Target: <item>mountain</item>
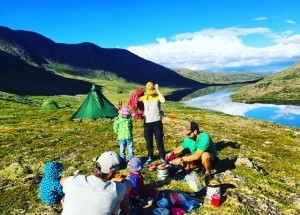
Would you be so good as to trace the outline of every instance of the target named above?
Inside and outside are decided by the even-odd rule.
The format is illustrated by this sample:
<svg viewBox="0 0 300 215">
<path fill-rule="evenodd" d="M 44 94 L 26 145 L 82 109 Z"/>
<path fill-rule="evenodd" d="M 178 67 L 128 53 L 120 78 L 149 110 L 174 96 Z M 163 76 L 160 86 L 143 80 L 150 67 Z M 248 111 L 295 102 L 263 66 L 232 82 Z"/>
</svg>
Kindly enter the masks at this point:
<svg viewBox="0 0 300 215">
<path fill-rule="evenodd" d="M 251 103 L 264 103 L 285 104 L 289 104 L 300 105 L 300 60 L 297 63 L 287 69 L 280 72 L 272 75 L 254 84 L 243 87 L 239 89 L 236 93 L 232 95 L 233 100 L 236 101 Z"/>
<path fill-rule="evenodd" d="M 35 85 L 42 85 L 45 78 L 48 86 L 55 85 L 54 80 L 59 79 L 63 82 L 71 82 L 55 76 L 62 72 L 53 70 L 57 65 L 68 69 L 67 73 L 83 77 L 91 75 L 91 70 L 95 74 L 104 72 L 114 74 L 118 77 L 130 82 L 135 82 L 143 85 L 150 80 L 163 86 L 176 86 L 194 88 L 198 88 L 204 85 L 200 83 L 181 76 L 172 70 L 144 59 L 126 50 L 120 49 L 107 49 L 99 47 L 91 43 L 69 44 L 57 43 L 39 34 L 33 32 L 18 30 L 12 30 L 8 28 L 0 26 L 0 49 L 1 53 L 0 58 L 0 79 L 14 80 L 14 83 L 10 82 L 6 83 L 4 87 L 1 83 L 0 91 L 9 91 L 18 86 L 17 92 L 23 91 L 22 80 L 30 79 L 30 90 L 24 89 L 27 93 L 36 94 L 40 94 Z M 26 79 L 15 78 L 17 75 Z"/>
<path fill-rule="evenodd" d="M 83 94 L 88 92 L 88 90 L 92 85 L 83 81 L 65 78 L 61 76 L 52 74 L 52 73 L 42 68 L 37 67 L 27 63 L 20 59 L 20 58 L 6 52 L 0 51 L 0 91 L 2 91 L 22 95 L 54 95 L 63 94 L 70 95 Z"/>
<path fill-rule="evenodd" d="M 197 71 L 185 69 L 174 69 L 174 71 L 183 76 L 190 79 L 197 81 L 201 83 L 216 84 L 231 84 L 235 83 L 248 82 L 260 80 L 270 75 L 269 73 L 241 72 L 207 72 Z"/>
</svg>

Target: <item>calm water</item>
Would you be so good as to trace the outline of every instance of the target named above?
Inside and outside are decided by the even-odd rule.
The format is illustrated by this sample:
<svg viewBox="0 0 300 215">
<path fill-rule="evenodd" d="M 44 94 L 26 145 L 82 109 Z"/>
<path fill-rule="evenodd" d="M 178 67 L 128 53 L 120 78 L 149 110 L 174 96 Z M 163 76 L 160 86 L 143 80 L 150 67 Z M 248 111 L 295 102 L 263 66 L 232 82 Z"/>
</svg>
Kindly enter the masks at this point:
<svg viewBox="0 0 300 215">
<path fill-rule="evenodd" d="M 235 91 L 229 90 L 224 90 L 196 98 L 183 102 L 188 106 L 214 110 L 233 115 L 239 115 L 251 118 L 269 121 L 289 126 L 296 127 L 300 128 L 300 106 L 281 105 L 263 104 L 248 104 L 233 102 L 231 102 L 229 95 Z"/>
</svg>

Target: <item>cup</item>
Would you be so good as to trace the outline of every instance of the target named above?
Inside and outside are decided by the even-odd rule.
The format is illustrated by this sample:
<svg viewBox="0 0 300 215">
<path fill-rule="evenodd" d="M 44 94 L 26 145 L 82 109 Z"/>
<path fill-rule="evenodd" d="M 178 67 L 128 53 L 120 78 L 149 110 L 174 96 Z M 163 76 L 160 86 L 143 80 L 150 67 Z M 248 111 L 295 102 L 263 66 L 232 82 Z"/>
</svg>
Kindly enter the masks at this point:
<svg viewBox="0 0 300 215">
<path fill-rule="evenodd" d="M 217 194 L 213 194 L 211 200 L 211 204 L 215 206 L 215 207 L 219 207 L 220 205 L 221 200 L 221 196 Z"/>
</svg>

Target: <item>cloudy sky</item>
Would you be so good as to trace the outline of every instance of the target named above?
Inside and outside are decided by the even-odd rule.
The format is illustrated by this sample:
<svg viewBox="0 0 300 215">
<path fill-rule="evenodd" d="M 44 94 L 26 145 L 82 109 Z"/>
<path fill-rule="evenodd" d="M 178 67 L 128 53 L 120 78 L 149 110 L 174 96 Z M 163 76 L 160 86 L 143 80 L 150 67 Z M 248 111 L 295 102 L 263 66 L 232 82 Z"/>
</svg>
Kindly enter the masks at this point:
<svg viewBox="0 0 300 215">
<path fill-rule="evenodd" d="M 171 68 L 183 68 L 206 71 L 279 71 L 293 64 L 300 59 L 300 0 L 149 0 L 111 0 L 107 1 L 101 0 L 43 0 L 0 0 L 0 25 L 16 30 L 25 30 L 37 32 L 59 43 L 67 43 L 71 44 L 85 42 L 91 42 L 103 48 L 119 48 L 126 49 L 146 59 Z"/>
</svg>

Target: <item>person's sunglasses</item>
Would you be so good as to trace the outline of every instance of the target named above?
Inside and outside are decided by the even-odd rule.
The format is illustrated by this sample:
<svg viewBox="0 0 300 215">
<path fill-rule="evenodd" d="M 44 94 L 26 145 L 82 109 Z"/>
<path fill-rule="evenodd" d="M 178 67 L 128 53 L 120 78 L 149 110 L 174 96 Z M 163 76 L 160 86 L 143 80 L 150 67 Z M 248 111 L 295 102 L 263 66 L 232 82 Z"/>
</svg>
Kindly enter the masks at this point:
<svg viewBox="0 0 300 215">
<path fill-rule="evenodd" d="M 191 131 L 185 135 L 190 136 L 193 132 L 194 131 Z"/>
</svg>

